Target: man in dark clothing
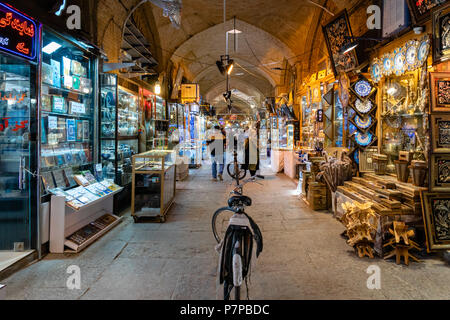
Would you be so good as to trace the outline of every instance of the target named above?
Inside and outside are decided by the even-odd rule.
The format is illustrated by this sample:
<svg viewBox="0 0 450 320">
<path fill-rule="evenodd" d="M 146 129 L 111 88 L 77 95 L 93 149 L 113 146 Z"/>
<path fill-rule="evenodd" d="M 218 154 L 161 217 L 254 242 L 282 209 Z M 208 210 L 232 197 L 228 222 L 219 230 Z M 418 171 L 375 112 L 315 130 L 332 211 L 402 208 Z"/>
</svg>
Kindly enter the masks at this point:
<svg viewBox="0 0 450 320">
<path fill-rule="evenodd" d="M 225 160 L 226 140 L 226 135 L 224 134 L 224 130 L 219 127 L 221 126 L 215 126 L 213 132 L 209 134 L 209 140 L 207 140 L 207 144 L 209 148 L 211 153 L 212 167 L 212 171 L 213 181 L 217 181 L 217 177 L 223 182 L 223 176 Z M 219 165 L 219 169 L 217 172 L 217 165 Z"/>
</svg>

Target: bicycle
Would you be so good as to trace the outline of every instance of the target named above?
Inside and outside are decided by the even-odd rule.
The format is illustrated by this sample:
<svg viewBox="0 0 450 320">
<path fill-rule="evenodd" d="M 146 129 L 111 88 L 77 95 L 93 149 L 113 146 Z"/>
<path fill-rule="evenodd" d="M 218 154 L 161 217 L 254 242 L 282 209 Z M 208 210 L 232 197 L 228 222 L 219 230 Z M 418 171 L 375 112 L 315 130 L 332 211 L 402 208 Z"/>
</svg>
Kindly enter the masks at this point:
<svg viewBox="0 0 450 320">
<path fill-rule="evenodd" d="M 229 300 L 233 288 L 235 288 L 235 300 L 240 300 L 241 294 L 241 288 L 243 280 L 247 281 L 247 277 L 249 272 L 251 261 L 253 246 L 253 238 L 257 244 L 256 254 L 258 258 L 263 248 L 263 242 L 262 235 L 257 224 L 253 220 L 245 211 L 245 207 L 252 206 L 252 200 L 247 196 L 243 195 L 243 188 L 245 184 L 256 181 L 256 177 L 263 179 L 265 178 L 261 176 L 253 177 L 247 180 L 241 185 L 240 181 L 237 162 L 237 153 L 235 150 L 234 157 L 234 164 L 235 172 L 234 179 L 236 182 L 236 187 L 230 193 L 231 196 L 228 201 L 228 206 L 218 209 L 214 214 L 212 220 L 212 227 L 215 239 L 218 243 L 216 249 L 220 249 L 220 266 L 219 270 L 220 284 L 224 284 L 224 300 Z M 233 214 L 228 220 L 228 224 L 224 236 L 220 233 L 217 227 L 217 222 L 225 222 L 226 220 L 220 220 L 218 216 L 223 217 L 225 212 Z"/>
</svg>

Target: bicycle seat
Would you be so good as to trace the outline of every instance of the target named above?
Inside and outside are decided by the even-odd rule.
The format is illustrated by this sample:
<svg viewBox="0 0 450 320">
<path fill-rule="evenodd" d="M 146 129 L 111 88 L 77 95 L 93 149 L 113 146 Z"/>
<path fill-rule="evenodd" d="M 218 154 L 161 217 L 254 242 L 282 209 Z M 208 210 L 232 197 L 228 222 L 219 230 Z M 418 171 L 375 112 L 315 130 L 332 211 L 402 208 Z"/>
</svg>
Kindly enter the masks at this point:
<svg viewBox="0 0 450 320">
<path fill-rule="evenodd" d="M 247 196 L 232 196 L 228 201 L 228 205 L 229 207 L 244 206 L 248 207 L 252 205 L 252 199 Z"/>
</svg>

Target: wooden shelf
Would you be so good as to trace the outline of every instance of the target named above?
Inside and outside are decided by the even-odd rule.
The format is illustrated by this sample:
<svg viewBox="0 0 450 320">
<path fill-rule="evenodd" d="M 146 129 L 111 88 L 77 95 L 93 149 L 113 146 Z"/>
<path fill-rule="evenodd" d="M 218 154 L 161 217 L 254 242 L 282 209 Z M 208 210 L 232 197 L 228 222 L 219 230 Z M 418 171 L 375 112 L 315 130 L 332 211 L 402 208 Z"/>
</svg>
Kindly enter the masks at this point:
<svg viewBox="0 0 450 320">
<path fill-rule="evenodd" d="M 81 244 L 76 243 L 71 240 L 66 239 L 64 243 L 65 246 L 71 249 L 72 250 L 64 250 L 65 253 L 77 253 L 81 251 L 101 237 L 108 232 L 122 221 L 122 218 L 114 215 L 112 214 L 108 214 L 110 215 L 116 219 L 115 221 L 104 228 Z M 80 230 L 84 228 L 84 227 L 80 229 Z M 95 221 L 90 221 L 92 222 L 96 221 L 94 220 Z"/>
</svg>

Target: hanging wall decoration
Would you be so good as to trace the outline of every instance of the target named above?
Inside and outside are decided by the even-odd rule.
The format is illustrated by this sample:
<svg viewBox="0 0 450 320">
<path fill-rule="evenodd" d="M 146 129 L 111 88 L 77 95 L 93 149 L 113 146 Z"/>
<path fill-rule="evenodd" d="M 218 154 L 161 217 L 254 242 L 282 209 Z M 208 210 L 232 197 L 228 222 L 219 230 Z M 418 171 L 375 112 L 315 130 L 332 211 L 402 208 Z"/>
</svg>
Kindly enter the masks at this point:
<svg viewBox="0 0 450 320">
<path fill-rule="evenodd" d="M 361 80 L 357 81 L 354 87 L 357 94 L 361 97 L 366 97 L 370 94 L 372 90 L 372 86 L 370 85 L 368 81 L 364 80 Z"/>
<path fill-rule="evenodd" d="M 332 64 L 334 74 L 336 76 L 341 72 L 348 72 L 354 69 L 358 64 L 355 50 L 351 50 L 350 52 L 343 54 L 340 50 L 347 44 L 351 43 L 353 36 L 346 9 L 339 14 L 336 15 L 332 21 L 323 27 L 323 31 Z"/>
<path fill-rule="evenodd" d="M 431 101 L 431 113 L 438 112 L 450 112 L 450 72 L 430 72 Z"/>
<path fill-rule="evenodd" d="M 431 173 L 430 190 L 433 192 L 450 192 L 450 154 L 433 154 L 431 157 Z"/>
<path fill-rule="evenodd" d="M 368 129 L 372 124 L 372 117 L 370 116 L 366 116 L 368 117 L 363 118 L 358 115 L 356 115 L 355 118 L 355 122 L 358 127 L 364 130 L 364 129 Z"/>
<path fill-rule="evenodd" d="M 433 62 L 436 64 L 450 59 L 450 2 L 443 7 L 433 11 L 433 19 L 432 17 L 433 25 Z"/>
<path fill-rule="evenodd" d="M 422 200 L 423 216 L 425 227 L 427 243 L 427 251 L 429 252 L 433 250 L 450 250 L 450 193 L 435 193 L 423 192 L 421 196 Z"/>
<path fill-rule="evenodd" d="M 412 40 L 407 42 L 404 46 L 397 48 L 391 52 L 386 53 L 379 58 L 373 59 L 370 68 L 373 83 L 377 83 L 380 82 L 384 76 L 385 77 L 395 74 L 399 76 L 403 75 L 406 71 L 413 71 L 423 66 L 427 59 L 430 48 L 430 37 L 426 35 L 419 40 Z"/>
<path fill-rule="evenodd" d="M 441 115 L 431 115 L 431 124 L 432 138 L 431 140 L 433 144 L 433 153 L 450 153 L 450 114 L 443 114 Z"/>
<path fill-rule="evenodd" d="M 408 6 L 410 10 L 413 22 L 415 25 L 419 25 L 426 21 L 430 16 L 432 10 L 437 8 L 448 0 L 407 0 Z"/>
<path fill-rule="evenodd" d="M 370 145 L 373 139 L 373 135 L 370 133 L 365 134 L 360 132 L 357 132 L 355 135 L 355 139 L 358 144 L 363 147 L 366 147 Z"/>
<path fill-rule="evenodd" d="M 364 101 L 364 102 L 359 99 L 357 99 L 355 103 L 356 110 L 363 114 L 365 114 L 369 112 L 372 108 L 372 102 L 369 100 Z"/>
</svg>

